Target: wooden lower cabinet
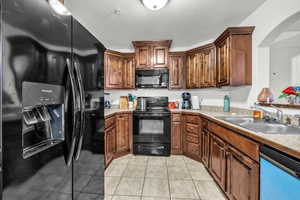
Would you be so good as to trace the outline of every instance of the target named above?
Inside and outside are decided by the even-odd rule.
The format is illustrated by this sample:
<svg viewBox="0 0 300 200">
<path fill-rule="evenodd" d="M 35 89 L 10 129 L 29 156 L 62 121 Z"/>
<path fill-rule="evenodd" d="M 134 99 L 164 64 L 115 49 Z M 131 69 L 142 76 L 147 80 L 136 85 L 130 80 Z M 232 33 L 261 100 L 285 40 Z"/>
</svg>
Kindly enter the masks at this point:
<svg viewBox="0 0 300 200">
<path fill-rule="evenodd" d="M 116 153 L 124 153 L 129 151 L 130 149 L 130 138 L 129 140 L 130 132 L 130 128 L 129 126 L 130 118 L 129 114 L 117 114 L 116 119 Z"/>
<path fill-rule="evenodd" d="M 200 160 L 201 159 L 200 146 L 201 142 L 200 141 L 201 138 L 199 136 L 199 116 L 195 115 L 190 115 L 186 114 L 188 115 L 183 115 L 183 119 L 184 123 L 183 125 L 184 129 L 183 131 L 184 135 L 183 144 L 184 142 L 184 154 L 187 156 L 192 158 L 196 160 Z"/>
<path fill-rule="evenodd" d="M 176 154 L 181 155 L 183 152 L 183 144 L 182 137 L 183 139 L 182 132 L 182 128 L 181 115 L 180 113 L 173 113 L 171 116 L 171 154 L 176 155 Z"/>
<path fill-rule="evenodd" d="M 117 114 L 105 119 L 105 166 L 107 167 L 114 158 L 124 155 L 128 154 L 132 149 L 132 114 L 125 113 L 127 114 Z"/>
<path fill-rule="evenodd" d="M 210 145 L 209 132 L 207 130 L 203 129 L 201 135 L 201 140 L 202 144 L 200 148 L 201 148 L 202 154 L 202 161 L 205 167 L 208 168 L 209 168 L 209 164 L 210 152 Z"/>
<path fill-rule="evenodd" d="M 255 162 L 237 150 L 231 147 L 226 150 L 227 174 L 227 185 L 226 192 L 231 200 L 259 200 L 258 194 L 259 190 L 259 165 Z"/>
<path fill-rule="evenodd" d="M 113 159 L 116 151 L 116 129 L 114 125 L 106 130 L 105 131 L 105 166 L 108 166 Z"/>
<path fill-rule="evenodd" d="M 225 190 L 225 186 L 226 170 L 226 159 L 225 154 L 226 154 L 225 150 L 226 144 L 222 140 L 217 137 L 213 135 L 211 135 L 210 139 L 210 165 L 209 170 L 222 189 Z"/>
</svg>

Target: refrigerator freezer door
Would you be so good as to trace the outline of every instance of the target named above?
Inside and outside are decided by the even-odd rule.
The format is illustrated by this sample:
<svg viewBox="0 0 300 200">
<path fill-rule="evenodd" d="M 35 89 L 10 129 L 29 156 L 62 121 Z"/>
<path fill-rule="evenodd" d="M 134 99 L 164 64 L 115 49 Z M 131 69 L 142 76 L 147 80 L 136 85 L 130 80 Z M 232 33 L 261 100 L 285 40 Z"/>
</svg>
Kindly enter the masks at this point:
<svg viewBox="0 0 300 200">
<path fill-rule="evenodd" d="M 2 57 L 1 61 L 2 71 L 2 111 L 3 177 L 3 184 L 2 199 L 5 200 L 53 200 L 72 200 L 72 168 L 65 165 L 64 152 L 66 148 L 66 143 L 61 143 L 26 159 L 23 158 L 22 151 L 22 82 L 34 82 L 65 86 L 67 74 L 66 62 L 66 58 L 71 57 L 71 16 L 61 16 L 56 13 L 51 8 L 46 0 L 9 0 L 7 1 L 1 1 L 1 11 L 2 19 L 1 23 L 2 51 Z M 65 122 L 65 136 L 66 140 L 70 140 L 71 127 L 69 127 L 69 122 Z M 71 112 L 68 112 L 66 116 L 70 122 L 73 116 Z"/>
</svg>

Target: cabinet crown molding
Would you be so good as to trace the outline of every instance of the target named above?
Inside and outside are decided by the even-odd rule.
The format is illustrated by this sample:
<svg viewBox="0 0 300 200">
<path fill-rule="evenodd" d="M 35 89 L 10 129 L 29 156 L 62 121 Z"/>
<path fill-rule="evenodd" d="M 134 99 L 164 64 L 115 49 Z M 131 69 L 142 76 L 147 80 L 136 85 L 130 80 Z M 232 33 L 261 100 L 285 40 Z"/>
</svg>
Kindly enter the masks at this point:
<svg viewBox="0 0 300 200">
<path fill-rule="evenodd" d="M 255 26 L 245 26 L 241 27 L 230 27 L 228 28 L 216 39 L 214 43 L 217 44 L 220 42 L 221 42 L 226 38 L 232 35 L 251 35 L 253 32 L 255 28 Z"/>
<path fill-rule="evenodd" d="M 135 48 L 137 47 L 146 46 L 144 45 L 148 45 L 157 46 L 155 45 L 162 46 L 166 46 L 170 48 L 171 44 L 172 44 L 172 40 L 154 40 L 150 41 L 132 41 L 132 43 Z"/>
<path fill-rule="evenodd" d="M 185 52 L 188 54 L 194 54 L 200 52 L 204 50 L 207 50 L 215 48 L 215 44 L 214 43 L 210 43 L 199 47 L 194 48 L 187 51 Z"/>
</svg>

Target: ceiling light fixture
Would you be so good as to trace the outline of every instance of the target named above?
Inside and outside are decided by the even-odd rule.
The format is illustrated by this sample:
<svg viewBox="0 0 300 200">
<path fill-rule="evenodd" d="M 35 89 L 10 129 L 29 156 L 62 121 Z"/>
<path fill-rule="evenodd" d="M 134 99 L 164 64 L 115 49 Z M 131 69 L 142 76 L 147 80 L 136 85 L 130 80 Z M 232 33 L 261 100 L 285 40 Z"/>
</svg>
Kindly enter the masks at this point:
<svg viewBox="0 0 300 200">
<path fill-rule="evenodd" d="M 169 0 L 142 0 L 142 2 L 144 5 L 146 7 L 151 10 L 156 11 L 164 7 L 165 7 Z"/>
<path fill-rule="evenodd" d="M 71 15 L 71 14 L 62 3 L 58 0 L 48 0 L 50 5 L 54 11 L 60 15 L 66 15 L 64 16 L 70 15 Z"/>
</svg>

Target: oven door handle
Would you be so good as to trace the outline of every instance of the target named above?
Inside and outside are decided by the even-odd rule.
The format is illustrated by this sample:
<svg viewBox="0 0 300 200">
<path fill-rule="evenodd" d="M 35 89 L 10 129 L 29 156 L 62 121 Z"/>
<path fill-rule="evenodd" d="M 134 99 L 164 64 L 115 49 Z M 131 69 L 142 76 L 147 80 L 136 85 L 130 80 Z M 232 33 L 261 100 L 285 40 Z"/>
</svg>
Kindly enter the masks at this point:
<svg viewBox="0 0 300 200">
<path fill-rule="evenodd" d="M 161 114 L 163 113 L 159 114 L 146 114 L 134 113 L 133 116 L 136 117 L 145 117 L 149 118 L 158 117 L 170 117 L 170 113 L 165 113 Z"/>
</svg>

